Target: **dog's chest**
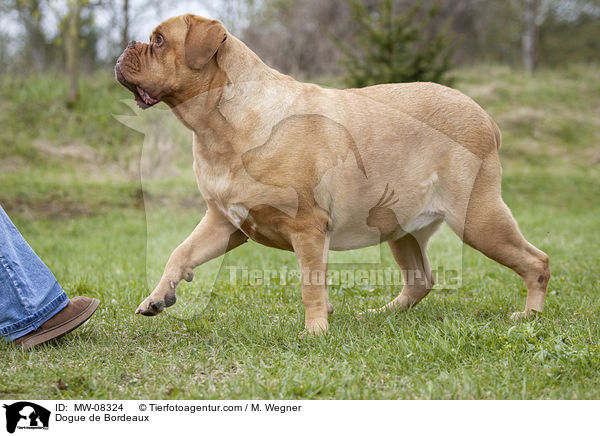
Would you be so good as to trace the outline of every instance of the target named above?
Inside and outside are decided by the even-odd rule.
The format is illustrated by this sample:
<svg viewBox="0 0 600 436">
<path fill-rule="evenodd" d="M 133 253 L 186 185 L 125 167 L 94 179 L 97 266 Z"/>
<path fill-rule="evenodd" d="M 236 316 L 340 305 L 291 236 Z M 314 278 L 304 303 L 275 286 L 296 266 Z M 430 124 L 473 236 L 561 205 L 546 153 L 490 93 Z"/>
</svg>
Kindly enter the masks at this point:
<svg viewBox="0 0 600 436">
<path fill-rule="evenodd" d="M 230 166 L 223 166 L 202 160 L 196 160 L 194 164 L 195 173 L 199 189 L 205 201 L 217 209 L 236 227 L 241 228 L 243 223 L 247 221 L 255 228 L 257 224 L 253 221 L 252 216 L 249 212 L 253 207 L 264 202 L 260 197 L 257 189 L 263 188 L 245 177 L 243 171 L 236 171 Z"/>
<path fill-rule="evenodd" d="M 194 171 L 199 189 L 205 201 L 209 203 L 213 204 L 223 211 L 228 209 L 230 205 L 234 203 L 234 194 L 235 176 L 229 168 L 202 160 L 196 159 L 194 163 Z"/>
</svg>

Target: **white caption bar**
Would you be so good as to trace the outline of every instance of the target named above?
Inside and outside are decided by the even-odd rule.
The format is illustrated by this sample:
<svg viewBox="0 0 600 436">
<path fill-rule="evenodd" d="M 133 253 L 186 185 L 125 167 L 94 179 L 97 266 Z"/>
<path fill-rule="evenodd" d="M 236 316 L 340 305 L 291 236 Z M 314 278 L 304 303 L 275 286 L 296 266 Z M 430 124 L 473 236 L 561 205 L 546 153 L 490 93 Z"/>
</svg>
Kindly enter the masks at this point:
<svg viewBox="0 0 600 436">
<path fill-rule="evenodd" d="M 0 425 L 16 435 L 40 434 L 31 430 L 43 430 L 42 435 L 125 434 L 129 432 L 141 432 L 145 435 L 169 435 L 179 431 L 185 434 L 286 435 L 303 434 L 370 434 L 374 432 L 390 431 L 394 434 L 436 435 L 457 434 L 465 435 L 548 434 L 589 434 L 598 431 L 596 420 L 600 404 L 596 401 L 376 401 L 268 401 L 262 400 L 216 401 L 90 401 L 0 400 L 5 407 L 1 412 Z"/>
</svg>

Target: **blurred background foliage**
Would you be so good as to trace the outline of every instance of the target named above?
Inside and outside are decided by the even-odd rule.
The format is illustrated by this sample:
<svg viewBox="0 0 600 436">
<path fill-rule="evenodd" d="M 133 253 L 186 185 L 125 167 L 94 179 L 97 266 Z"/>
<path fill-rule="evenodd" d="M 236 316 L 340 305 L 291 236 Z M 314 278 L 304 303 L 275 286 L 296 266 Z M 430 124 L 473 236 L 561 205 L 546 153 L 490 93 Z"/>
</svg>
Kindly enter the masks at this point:
<svg viewBox="0 0 600 436">
<path fill-rule="evenodd" d="M 309 79 L 346 74 L 349 63 L 374 62 L 380 44 L 388 44 L 387 52 L 399 58 L 406 45 L 401 42 L 410 35 L 415 49 L 441 51 L 451 48 L 451 64 L 458 67 L 484 63 L 503 64 L 516 68 L 528 64 L 526 57 L 534 60 L 533 67 L 556 67 L 575 62 L 593 62 L 600 52 L 600 0 L 507 0 L 494 2 L 483 0 L 214 0 L 174 0 L 167 2 L 152 0 L 3 0 L 0 4 L 0 73 L 47 71 L 66 71 L 69 41 L 75 40 L 77 45 L 77 71 L 84 73 L 111 66 L 128 39 L 134 36 L 141 40 L 141 24 L 156 23 L 176 8 L 220 18 L 236 36 L 243 40 L 270 65 L 285 72 Z M 385 41 L 375 41 L 376 29 Z M 365 40 L 365 28 L 372 37 Z M 389 44 L 399 50 L 390 52 Z M 341 41 L 348 50 L 340 50 Z M 406 66 L 404 62 L 399 63 L 400 70 Z"/>
<path fill-rule="evenodd" d="M 339 39 L 335 39 L 343 53 L 341 64 L 346 70 L 343 80 L 348 87 L 361 87 L 384 83 L 392 83 L 426 81 L 448 84 L 450 80 L 446 77 L 453 51 L 451 45 L 453 41 L 448 34 L 449 19 L 438 28 L 433 28 L 429 25 L 439 15 L 439 6 L 435 3 L 424 9 L 422 1 L 417 1 L 406 11 L 399 12 L 394 9 L 394 0 L 381 0 L 379 7 L 374 13 L 369 11 L 366 5 L 359 0 L 351 0 L 352 21 L 356 26 L 356 36 L 348 43 Z"/>
<path fill-rule="evenodd" d="M 241 35 L 248 44 L 274 66 L 285 71 L 311 77 L 344 73 L 344 65 L 340 65 L 340 50 L 336 50 L 336 39 L 352 44 L 361 31 L 363 21 L 382 19 L 386 3 L 391 3 L 393 16 L 408 14 L 418 4 L 422 4 L 421 13 L 414 14 L 412 22 L 396 21 L 401 25 L 412 25 L 421 30 L 419 37 L 435 35 L 448 26 L 447 37 L 453 48 L 452 63 L 458 67 L 484 63 L 503 64 L 516 68 L 523 65 L 531 32 L 535 34 L 533 56 L 541 67 L 557 67 L 574 62 L 589 62 L 598 58 L 600 51 L 600 0 L 507 0 L 494 2 L 483 0 L 428 0 L 418 2 L 414 0 L 360 0 L 356 1 L 340 0 L 265 0 L 255 5 L 246 18 Z M 357 19 L 354 13 L 358 2 L 363 19 Z M 433 9 L 437 12 L 432 17 L 426 13 Z"/>
</svg>

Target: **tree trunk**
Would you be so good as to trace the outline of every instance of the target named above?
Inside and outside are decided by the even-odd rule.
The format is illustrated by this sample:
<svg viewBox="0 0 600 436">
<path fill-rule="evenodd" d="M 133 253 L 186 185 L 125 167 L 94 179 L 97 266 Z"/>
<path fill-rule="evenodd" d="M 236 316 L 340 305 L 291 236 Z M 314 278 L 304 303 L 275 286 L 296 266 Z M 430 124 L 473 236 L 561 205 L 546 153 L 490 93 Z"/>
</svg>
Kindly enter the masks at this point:
<svg viewBox="0 0 600 436">
<path fill-rule="evenodd" d="M 67 38 L 65 42 L 68 84 L 67 106 L 71 107 L 75 105 L 79 98 L 78 84 L 79 72 L 78 64 L 80 23 L 81 5 L 81 0 L 73 0 L 71 4 L 71 10 L 69 20 L 68 29 L 66 33 Z"/>
<path fill-rule="evenodd" d="M 25 30 L 26 39 L 26 43 L 23 48 L 25 54 L 25 58 L 34 69 L 38 71 L 42 71 L 48 67 L 53 58 L 51 53 L 52 45 L 48 43 L 42 27 L 42 18 L 40 10 L 40 2 L 37 0 L 28 0 L 30 1 L 15 0 L 13 4 L 18 13 L 19 18 Z"/>
<path fill-rule="evenodd" d="M 526 0 L 526 28 L 523 40 L 523 51 L 522 49 L 523 60 L 525 67 L 529 72 L 534 72 L 537 67 L 537 57 L 538 35 L 537 17 L 538 7 L 538 0 Z"/>
<path fill-rule="evenodd" d="M 127 45 L 129 41 L 129 0 L 123 0 L 123 10 L 122 8 L 123 20 L 122 36 L 121 43 L 121 48 L 124 49 Z"/>
</svg>

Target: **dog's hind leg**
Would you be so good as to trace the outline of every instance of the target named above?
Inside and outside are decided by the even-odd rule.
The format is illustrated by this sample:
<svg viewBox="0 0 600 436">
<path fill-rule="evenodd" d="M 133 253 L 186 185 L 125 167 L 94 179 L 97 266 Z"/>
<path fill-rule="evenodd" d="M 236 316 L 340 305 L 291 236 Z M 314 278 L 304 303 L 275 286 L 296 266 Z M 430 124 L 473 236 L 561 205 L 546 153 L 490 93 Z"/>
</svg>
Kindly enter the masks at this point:
<svg viewBox="0 0 600 436">
<path fill-rule="evenodd" d="M 431 236 L 439 227 L 442 221 L 437 221 L 422 229 L 411 234 L 407 234 L 399 239 L 388 241 L 392 254 L 400 269 L 403 277 L 404 284 L 401 292 L 393 301 L 378 309 L 373 309 L 369 311 L 371 313 L 382 312 L 392 309 L 406 309 L 415 305 L 427 295 L 434 285 L 434 280 L 427 255 L 426 251 L 428 241 Z"/>
<path fill-rule="evenodd" d="M 500 184 L 501 172 L 497 156 L 490 156 L 483 163 L 473 186 L 466 211 L 462 218 L 458 215 L 449 214 L 446 219 L 451 228 L 462 238 L 464 242 L 499 263 L 512 269 L 522 277 L 526 284 L 528 291 L 526 304 L 524 312 L 514 312 L 513 318 L 530 315 L 534 311 L 542 312 L 547 286 L 550 277 L 549 258 L 546 254 L 529 243 L 522 235 L 509 209 L 501 198 Z"/>
<path fill-rule="evenodd" d="M 246 235 L 236 228 L 224 217 L 218 213 L 209 209 L 202 220 L 186 240 L 177 247 L 170 256 L 161 279 L 154 291 L 140 304 L 136 312 L 148 316 L 156 315 L 175 303 L 176 299 L 175 292 L 177 286 L 181 280 L 191 281 L 193 277 L 193 269 L 198 266 L 225 253 L 230 250 L 240 245 L 247 240 Z"/>
</svg>

